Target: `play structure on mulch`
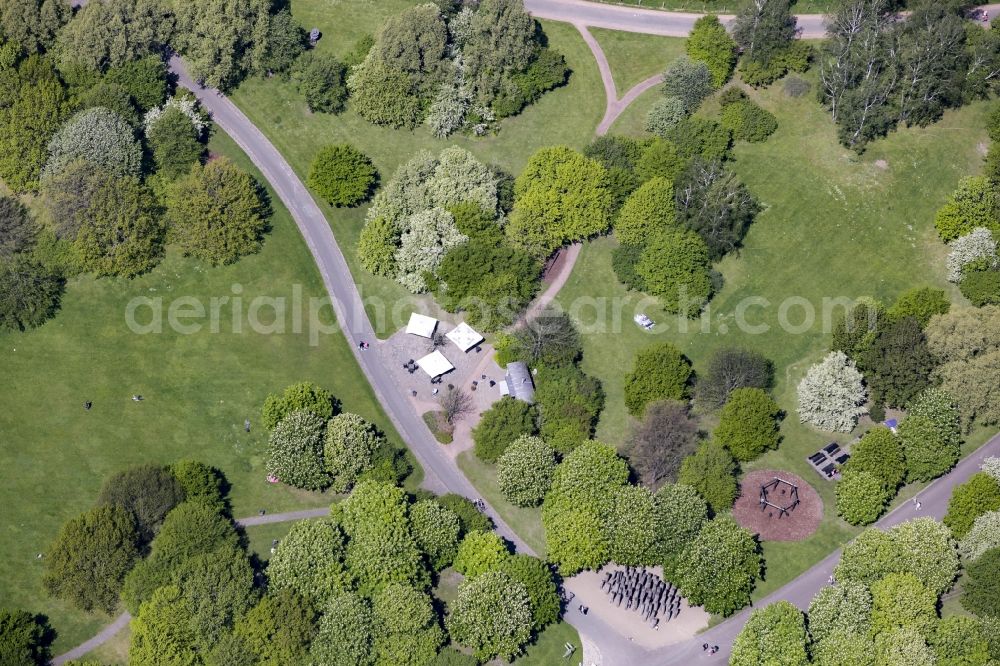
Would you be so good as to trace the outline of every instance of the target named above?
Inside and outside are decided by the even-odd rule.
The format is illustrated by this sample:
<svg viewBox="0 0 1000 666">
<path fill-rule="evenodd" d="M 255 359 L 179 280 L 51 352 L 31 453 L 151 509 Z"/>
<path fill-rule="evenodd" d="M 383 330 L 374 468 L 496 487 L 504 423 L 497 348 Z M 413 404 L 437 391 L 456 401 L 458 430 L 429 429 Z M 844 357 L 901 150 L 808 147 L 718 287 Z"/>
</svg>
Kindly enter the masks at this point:
<svg viewBox="0 0 1000 666">
<path fill-rule="evenodd" d="M 733 517 L 742 526 L 759 535 L 760 540 L 797 541 L 807 538 L 817 529 L 823 514 L 822 500 L 814 489 L 800 477 L 782 470 L 759 470 L 748 473 L 741 482 L 741 494 L 733 508 Z"/>
</svg>

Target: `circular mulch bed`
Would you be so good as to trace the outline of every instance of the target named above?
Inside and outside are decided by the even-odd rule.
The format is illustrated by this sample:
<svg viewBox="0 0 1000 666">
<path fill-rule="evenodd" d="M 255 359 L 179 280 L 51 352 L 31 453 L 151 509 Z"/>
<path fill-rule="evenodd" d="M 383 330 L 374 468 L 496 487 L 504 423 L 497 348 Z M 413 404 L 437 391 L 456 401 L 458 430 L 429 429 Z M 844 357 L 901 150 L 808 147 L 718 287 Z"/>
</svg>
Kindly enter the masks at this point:
<svg viewBox="0 0 1000 666">
<path fill-rule="evenodd" d="M 739 524 L 759 536 L 760 540 L 779 541 L 797 541 L 805 539 L 816 531 L 823 515 L 823 503 L 815 489 L 798 476 L 781 470 L 758 470 L 746 474 L 741 483 L 740 496 L 733 507 L 732 515 Z M 798 486 L 799 504 L 786 515 L 779 518 L 780 510 L 768 506 L 763 512 L 759 503 L 761 485 L 771 482 L 776 477 Z M 768 491 L 769 501 L 779 506 L 788 506 L 791 502 L 788 487 L 783 484 L 779 488 Z"/>
</svg>

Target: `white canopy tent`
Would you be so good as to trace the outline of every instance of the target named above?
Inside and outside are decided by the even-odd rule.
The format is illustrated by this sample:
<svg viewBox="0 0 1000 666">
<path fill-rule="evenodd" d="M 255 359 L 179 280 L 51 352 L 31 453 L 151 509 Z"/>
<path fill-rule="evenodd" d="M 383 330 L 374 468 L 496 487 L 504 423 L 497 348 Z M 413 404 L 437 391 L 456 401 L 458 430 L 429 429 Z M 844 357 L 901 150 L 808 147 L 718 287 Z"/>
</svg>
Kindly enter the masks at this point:
<svg viewBox="0 0 1000 666">
<path fill-rule="evenodd" d="M 454 367 L 440 351 L 435 351 L 417 360 L 416 363 L 420 367 L 432 378 L 442 375 L 454 369 Z"/>
<path fill-rule="evenodd" d="M 446 334 L 446 337 L 459 347 L 464 352 L 466 352 L 483 341 L 484 337 L 473 329 L 467 323 L 463 322 Z"/>
<path fill-rule="evenodd" d="M 414 312 L 411 315 L 406 328 L 406 333 L 416 335 L 427 338 L 432 338 L 438 322 L 438 320 L 434 318 Z"/>
</svg>

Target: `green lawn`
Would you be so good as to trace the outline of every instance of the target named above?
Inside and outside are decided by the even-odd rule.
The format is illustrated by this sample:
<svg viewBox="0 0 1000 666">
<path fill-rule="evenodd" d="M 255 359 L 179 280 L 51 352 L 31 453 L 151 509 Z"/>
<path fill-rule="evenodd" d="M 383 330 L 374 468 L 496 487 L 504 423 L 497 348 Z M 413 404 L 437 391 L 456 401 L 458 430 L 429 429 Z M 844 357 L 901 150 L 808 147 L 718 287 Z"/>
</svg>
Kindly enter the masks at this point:
<svg viewBox="0 0 1000 666">
<path fill-rule="evenodd" d="M 536 642 L 528 646 L 525 655 L 511 662 L 517 666 L 552 666 L 559 663 L 572 664 L 582 664 L 582 646 L 578 632 L 566 622 L 560 622 L 546 627 L 538 636 Z M 568 659 L 563 658 L 566 642 L 574 645 L 576 649 Z"/>
<path fill-rule="evenodd" d="M 632 102 L 619 116 L 610 128 L 609 134 L 618 134 L 639 137 L 649 136 L 645 130 L 645 122 L 649 111 L 653 105 L 663 95 L 659 85 L 647 90 Z"/>
<path fill-rule="evenodd" d="M 685 52 L 685 39 L 625 32 L 592 27 L 588 29 L 600 45 L 610 65 L 619 98 L 635 85 L 654 75 L 661 73 L 670 62 Z"/>
<path fill-rule="evenodd" d="M 79 278 L 70 282 L 58 316 L 40 328 L 24 334 L 0 334 L 2 385 L 0 389 L 0 464 L 7 472 L 0 499 L 5 509 L 0 545 L 5 553 L 6 571 L 0 582 L 0 598 L 8 605 L 47 614 L 57 632 L 56 653 L 82 641 L 108 621 L 107 616 L 84 614 L 48 597 L 41 585 L 42 564 L 34 555 L 45 550 L 65 520 L 93 505 L 104 477 L 128 465 L 147 462 L 166 463 L 192 456 L 222 469 L 232 486 L 231 499 L 236 516 L 327 505 L 330 497 L 266 483 L 262 460 L 266 437 L 258 420 L 259 408 L 267 394 L 295 381 L 310 380 L 326 386 L 343 401 L 343 407 L 377 423 L 401 446 L 340 333 L 320 336 L 318 346 L 311 346 L 307 332 L 266 335 L 253 333 L 247 324 L 247 310 L 255 296 L 290 297 L 300 287 L 308 316 L 308 297 L 326 294 L 306 246 L 285 209 L 272 194 L 273 226 L 261 252 L 227 267 L 214 268 L 172 253 L 152 273 L 133 280 Z M 126 304 L 136 296 L 174 298 L 191 295 L 209 306 L 209 298 L 231 296 L 242 288 L 242 333 L 233 332 L 231 304 L 222 306 L 219 331 L 182 335 L 165 326 L 163 334 L 133 334 L 125 323 Z M 249 169 L 249 163 L 227 136 L 215 136 L 211 151 L 229 155 Z M 260 321 L 271 322 L 272 313 L 264 309 Z M 243 422 L 251 419 L 252 432 L 244 433 Z M 143 394 L 144 402 L 132 402 L 131 394 Z M 328 307 L 321 320 L 333 322 Z M 91 412 L 82 408 L 87 400 L 94 402 Z"/>
<path fill-rule="evenodd" d="M 566 24 L 542 21 L 550 46 L 564 55 L 572 72 L 567 86 L 548 93 L 518 116 L 504 120 L 497 135 L 479 138 L 460 134 L 447 139 L 436 139 L 422 126 L 412 131 L 381 128 L 364 121 L 351 108 L 339 115 L 311 114 L 290 82 L 277 78 L 248 80 L 232 93 L 232 99 L 268 137 L 301 177 L 305 177 L 314 154 L 325 144 L 349 142 L 373 159 L 383 180 L 390 178 L 397 167 L 422 148 L 437 151 L 454 144 L 468 149 L 485 162 L 496 164 L 516 175 L 538 147 L 561 144 L 581 148 L 589 142 L 604 110 L 604 93 L 592 55 L 575 28 Z M 358 263 L 355 250 L 367 207 L 353 209 L 322 207 L 351 267 L 354 278 L 366 301 L 366 308 L 379 336 L 386 336 L 405 323 L 414 302 L 429 303 L 428 297 L 414 297 L 394 281 L 369 275 Z M 293 0 L 293 14 L 306 29 L 316 26 L 326 34 L 319 46 L 340 55 L 350 51 L 356 36 L 377 30 L 386 17 L 413 3 L 396 0 L 374 3 L 363 0 Z M 379 304 L 384 308 L 385 316 L 379 316 Z"/>
<path fill-rule="evenodd" d="M 541 522 L 540 509 L 518 507 L 506 501 L 497 483 L 495 466 L 482 461 L 471 451 L 464 451 L 458 455 L 458 465 L 465 475 L 481 494 L 483 498 L 498 512 L 500 516 L 535 552 L 538 557 L 545 558 L 545 535 Z"/>
<path fill-rule="evenodd" d="M 795 387 L 809 365 L 822 357 L 829 345 L 829 334 L 823 329 L 823 298 L 872 296 L 889 301 L 907 288 L 924 284 L 947 289 L 952 301 L 962 298 L 944 279 L 944 245 L 938 241 L 932 226 L 933 212 L 946 200 L 960 177 L 978 171 L 982 158 L 977 146 L 984 140 L 985 103 L 947 113 L 942 121 L 925 129 L 904 129 L 873 145 L 861 159 L 838 145 L 829 118 L 810 95 L 798 100 L 785 97 L 779 85 L 760 94 L 759 102 L 778 116 L 781 128 L 765 144 L 737 145 L 732 166 L 766 207 L 750 230 L 742 250 L 717 265 L 726 283 L 701 320 L 683 321 L 665 314 L 651 298 L 623 290 L 609 264 L 614 238 L 601 238 L 587 244 L 558 300 L 582 326 L 584 333 L 583 369 L 601 379 L 608 396 L 596 437 L 619 446 L 626 443 L 630 423 L 623 405 L 623 376 L 631 367 L 636 350 L 659 341 L 672 341 L 691 358 L 698 373 L 714 350 L 733 345 L 756 349 L 774 361 L 776 369 L 775 397 L 788 415 L 782 425 L 782 446 L 745 467 L 788 469 L 816 486 L 825 504 L 825 521 L 815 536 L 798 544 L 767 543 L 768 576 L 755 595 L 759 597 L 787 581 L 858 532 L 835 517 L 833 484 L 821 481 L 806 463 L 805 456 L 830 440 L 847 442 L 852 436 L 821 433 L 797 421 Z M 802 333 L 784 332 L 778 321 L 779 306 L 789 298 L 804 299 L 816 312 L 815 324 Z M 768 306 L 748 308 L 746 322 L 770 327 L 764 333 L 743 332 L 736 323 L 738 305 L 749 297 L 766 298 Z M 658 323 L 654 333 L 643 332 L 631 321 L 635 312 L 645 312 Z M 803 306 L 792 301 L 786 320 L 795 325 L 803 320 Z M 972 436 L 966 450 L 987 439 L 981 430 Z"/>
</svg>

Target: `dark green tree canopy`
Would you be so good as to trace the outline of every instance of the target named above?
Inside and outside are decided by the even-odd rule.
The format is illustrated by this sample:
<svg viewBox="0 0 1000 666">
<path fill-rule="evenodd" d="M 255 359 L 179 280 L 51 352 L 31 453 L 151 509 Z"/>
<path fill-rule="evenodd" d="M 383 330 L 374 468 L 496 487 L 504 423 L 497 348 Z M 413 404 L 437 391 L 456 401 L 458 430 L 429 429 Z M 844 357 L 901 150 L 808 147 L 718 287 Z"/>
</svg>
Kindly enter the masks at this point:
<svg viewBox="0 0 1000 666">
<path fill-rule="evenodd" d="M 368 197 L 377 179 L 377 171 L 369 158 L 348 143 L 322 147 L 312 162 L 307 182 L 324 200 L 335 206 L 355 206 Z"/>
<path fill-rule="evenodd" d="M 511 443 L 523 435 L 531 435 L 536 432 L 535 409 L 529 404 L 506 395 L 497 402 L 487 411 L 472 432 L 477 457 L 487 462 L 493 463 L 497 461 Z"/>
<path fill-rule="evenodd" d="M 671 343 L 661 343 L 645 348 L 636 355 L 632 371 L 625 375 L 625 403 L 630 413 L 636 416 L 642 415 L 647 405 L 655 400 L 679 400 L 686 397 L 688 392 L 688 385 L 692 372 L 690 361 Z"/>
</svg>

